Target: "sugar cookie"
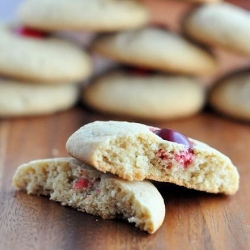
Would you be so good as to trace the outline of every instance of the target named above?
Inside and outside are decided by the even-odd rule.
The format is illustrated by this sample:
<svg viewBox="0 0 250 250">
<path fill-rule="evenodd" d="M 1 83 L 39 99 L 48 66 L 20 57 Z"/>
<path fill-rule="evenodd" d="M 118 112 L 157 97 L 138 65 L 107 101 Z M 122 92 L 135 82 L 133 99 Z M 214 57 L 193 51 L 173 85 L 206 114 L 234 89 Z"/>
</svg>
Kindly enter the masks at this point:
<svg viewBox="0 0 250 250">
<path fill-rule="evenodd" d="M 234 194 L 238 190 L 239 184 L 239 175 L 237 169 L 228 157 L 215 149 L 199 141 L 186 137 L 179 132 L 168 129 L 153 128 L 143 124 L 118 121 L 97 121 L 85 125 L 70 136 L 66 144 L 66 149 L 70 155 L 104 172 L 110 172 L 128 180 L 137 180 L 150 179 L 163 182 L 171 182 L 185 187 L 207 192 L 216 193 Z"/>
<path fill-rule="evenodd" d="M 14 186 L 25 191 L 29 194 L 44 195 L 49 196 L 51 200 L 59 202 L 63 205 L 67 205 L 87 213 L 100 216 L 105 219 L 111 219 L 122 216 L 126 220 L 131 223 L 135 223 L 135 226 L 152 234 L 160 227 L 163 222 L 165 215 L 165 207 L 163 199 L 159 192 L 153 184 L 147 181 L 139 182 L 130 182 L 122 179 L 110 174 L 105 174 L 72 158 L 55 158 L 53 159 L 48 159 L 32 161 L 18 167 L 14 175 L 13 180 Z"/>
<path fill-rule="evenodd" d="M 194 39 L 207 45 L 214 46 L 218 46 L 225 49 L 239 53 L 246 56 L 250 56 L 250 12 L 244 9 L 228 3 L 220 3 L 216 4 L 211 4 L 203 5 L 189 15 L 187 17 L 183 22 L 185 33 Z"/>
<path fill-rule="evenodd" d="M 0 117 L 12 117 L 23 116 L 42 115 L 49 114 L 68 109 L 72 107 L 76 103 L 78 99 L 79 91 L 78 86 L 71 84 L 49 85 L 45 85 L 34 83 L 25 83 L 1 79 L 0 82 Z"/>
<path fill-rule="evenodd" d="M 118 116 L 132 117 L 135 118 L 153 120 L 159 120 L 188 117 L 197 113 L 202 109 L 205 101 L 205 90 L 198 80 L 190 77 L 178 76 L 168 76 L 163 74 L 141 75 L 127 71 L 117 70 L 100 77 L 85 87 L 82 92 L 82 101 L 90 107 L 104 113 L 114 114 Z"/>
<path fill-rule="evenodd" d="M 102 55 L 126 64 L 131 65 L 153 69 L 166 72 L 199 75 L 208 75 L 214 73 L 217 68 L 217 63 L 214 57 L 207 52 L 176 34 L 154 27 L 147 27 L 139 30 L 127 31 L 114 34 L 105 34 L 98 37 L 93 41 L 92 50 Z"/>
<path fill-rule="evenodd" d="M 209 95 L 208 100 L 209 103 L 215 110 L 228 116 L 246 121 L 250 121 L 250 72 L 249 70 L 245 72 L 239 72 L 229 76 L 225 78 L 213 86 Z"/>
<path fill-rule="evenodd" d="M 74 0 L 73 2 L 70 0 L 52 0 L 25 0 L 21 5 L 19 11 L 20 20 L 27 26 L 40 29 L 53 31 L 64 30 L 86 31 L 103 32 L 137 28 L 146 25 L 149 21 L 149 15 L 148 11 L 140 1 L 126 0 Z"/>
<path fill-rule="evenodd" d="M 90 58 L 84 50 L 72 43 L 56 38 L 42 37 L 38 37 L 41 33 L 31 30 L 20 30 L 20 28 L 11 28 L 4 26 L 0 26 L 0 74 L 4 76 L 11 77 L 20 80 L 33 81 L 46 83 L 47 82 L 53 83 L 60 82 L 70 82 L 79 81 L 87 78 L 91 75 L 92 69 L 92 64 Z"/>
</svg>

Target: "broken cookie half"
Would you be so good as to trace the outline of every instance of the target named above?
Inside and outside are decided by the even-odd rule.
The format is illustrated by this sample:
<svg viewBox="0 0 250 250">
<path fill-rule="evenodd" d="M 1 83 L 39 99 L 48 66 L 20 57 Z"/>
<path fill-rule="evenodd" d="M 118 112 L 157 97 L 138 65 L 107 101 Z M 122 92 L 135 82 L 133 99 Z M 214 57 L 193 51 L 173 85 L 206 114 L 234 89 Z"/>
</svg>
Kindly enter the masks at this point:
<svg viewBox="0 0 250 250">
<path fill-rule="evenodd" d="M 149 179 L 164 182 L 169 182 L 189 188 L 212 193 L 222 193 L 230 195 L 235 193 L 239 187 L 239 174 L 236 168 L 228 157 L 217 150 L 202 142 L 186 137 L 180 133 L 167 129 L 161 129 L 149 126 L 139 123 L 135 123 L 119 121 L 97 121 L 83 126 L 70 136 L 66 144 L 66 149 L 71 156 L 93 166 L 97 169 L 103 172 L 109 172 L 131 181 Z"/>
<path fill-rule="evenodd" d="M 165 215 L 165 207 L 163 199 L 159 192 L 153 184 L 147 181 L 137 182 L 124 180 L 111 174 L 105 174 L 75 159 L 69 157 L 67 158 L 56 158 L 31 161 L 18 167 L 13 177 L 13 185 L 17 188 L 25 191 L 29 194 L 42 195 L 48 196 L 53 200 L 87 213 L 100 216 L 105 219 L 110 219 L 118 217 L 128 220 L 128 222 L 135 223 L 135 226 L 152 234 L 160 227 L 163 222 Z"/>
</svg>

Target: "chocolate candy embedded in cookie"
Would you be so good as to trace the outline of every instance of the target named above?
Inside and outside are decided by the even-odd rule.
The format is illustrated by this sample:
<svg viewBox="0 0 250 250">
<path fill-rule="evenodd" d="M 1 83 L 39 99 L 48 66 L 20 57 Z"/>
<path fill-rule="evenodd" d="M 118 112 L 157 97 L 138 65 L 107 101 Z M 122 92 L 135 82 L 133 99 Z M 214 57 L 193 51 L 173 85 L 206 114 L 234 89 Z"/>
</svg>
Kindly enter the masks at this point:
<svg viewBox="0 0 250 250">
<path fill-rule="evenodd" d="M 187 137 L 180 133 L 176 131 L 170 129 L 164 128 L 163 129 L 155 130 L 153 132 L 160 137 L 165 140 L 169 141 L 174 142 L 185 145 L 189 147 L 193 146 L 192 145 L 192 144 Z"/>
</svg>

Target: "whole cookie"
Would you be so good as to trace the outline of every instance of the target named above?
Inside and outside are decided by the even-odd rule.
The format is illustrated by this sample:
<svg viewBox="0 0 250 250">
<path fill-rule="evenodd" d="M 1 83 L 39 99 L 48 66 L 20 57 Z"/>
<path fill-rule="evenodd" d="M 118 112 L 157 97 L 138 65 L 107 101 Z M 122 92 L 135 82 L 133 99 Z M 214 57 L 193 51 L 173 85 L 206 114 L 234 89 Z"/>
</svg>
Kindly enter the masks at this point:
<svg viewBox="0 0 250 250">
<path fill-rule="evenodd" d="M 204 50 L 200 48 L 176 34 L 154 27 L 147 27 L 142 29 L 131 31 L 126 31 L 114 34 L 102 35 L 98 37 L 93 41 L 92 48 L 94 51 L 110 58 L 129 65 L 133 65 L 168 72 L 188 74 L 199 75 L 205 75 L 212 74 L 217 68 L 217 63 L 214 57 Z"/>
<path fill-rule="evenodd" d="M 129 0 L 122 0 L 118 1 L 114 0 L 74 0 L 73 2 L 70 0 L 42 0 L 44 1 L 36 0 L 26 0 L 21 5 L 19 11 L 19 15 L 21 22 L 30 27 L 53 31 L 58 30 L 76 30 L 81 31 L 85 30 L 98 32 L 111 31 L 136 28 L 146 25 L 149 20 L 149 14 L 146 8 L 139 1 Z"/>
<path fill-rule="evenodd" d="M 93 166 L 101 171 L 116 174 L 125 179 L 132 180 L 137 180 L 150 179 L 163 182 L 169 182 L 189 188 L 214 193 L 234 194 L 238 190 L 239 184 L 239 175 L 237 169 L 228 157 L 210 146 L 199 141 L 186 137 L 177 131 L 152 127 L 138 123 L 131 123 L 123 121 L 97 121 L 85 125 L 72 134 L 67 141 L 66 148 L 69 154 L 75 158 Z"/>
<path fill-rule="evenodd" d="M 0 26 L 0 74 L 6 76 L 20 80 L 48 83 L 65 82 L 70 82 L 79 81 L 88 77 L 89 77 L 92 71 L 92 64 L 88 55 L 80 48 L 72 43 L 55 38 L 43 37 L 38 38 L 39 33 L 31 30 L 27 30 L 20 28 L 12 28 L 4 26 Z"/>
<path fill-rule="evenodd" d="M 208 100 L 210 105 L 219 112 L 231 117 L 247 121 L 250 121 L 250 70 L 244 72 L 239 72 L 227 77 L 215 85 L 210 92 Z"/>
<path fill-rule="evenodd" d="M 25 83 L 6 80 L 0 79 L 0 117 L 10 117 L 25 116 L 42 115 L 49 114 L 68 109 L 74 105 L 78 99 L 78 86 L 71 84 L 50 85 L 46 85 L 29 83 Z"/>
<path fill-rule="evenodd" d="M 140 75 L 140 71 L 138 74 L 127 71 L 117 70 L 99 78 L 85 87 L 82 92 L 82 99 L 84 103 L 100 112 L 114 114 L 118 116 L 123 116 L 144 119 L 154 120 L 156 119 L 161 120 L 166 119 L 181 118 L 193 115 L 202 109 L 204 103 L 205 97 L 204 87 L 195 79 L 183 76 L 167 76 L 162 74 Z"/>
<path fill-rule="evenodd" d="M 194 39 L 207 45 L 215 46 L 219 46 L 228 50 L 236 52 L 246 56 L 250 56 L 250 12 L 244 9 L 228 3 L 220 3 L 216 4 L 210 4 L 203 5 L 194 11 L 183 21 L 184 29 L 185 33 Z"/>
<path fill-rule="evenodd" d="M 100 216 L 105 219 L 113 219 L 117 217 L 125 219 L 129 222 L 135 224 L 135 226 L 152 234 L 160 227 L 164 220 L 165 214 L 165 207 L 163 198 L 155 186 L 151 183 L 147 181 L 139 182 L 133 182 L 127 181 L 110 174 L 105 174 L 77 160 L 69 158 L 62 158 L 42 159 L 33 161 L 20 165 L 17 169 L 13 177 L 13 183 L 16 188 L 24 190 L 29 194 L 42 195 L 49 196 L 50 199 L 61 203 L 62 205 L 66 205 L 87 213 Z"/>
</svg>

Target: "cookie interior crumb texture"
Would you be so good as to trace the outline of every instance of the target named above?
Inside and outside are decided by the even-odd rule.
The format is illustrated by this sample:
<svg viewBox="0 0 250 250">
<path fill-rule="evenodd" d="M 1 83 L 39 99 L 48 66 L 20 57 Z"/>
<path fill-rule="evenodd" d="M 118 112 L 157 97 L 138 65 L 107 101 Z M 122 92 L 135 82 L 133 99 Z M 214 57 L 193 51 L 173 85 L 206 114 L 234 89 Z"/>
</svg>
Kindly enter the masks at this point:
<svg viewBox="0 0 250 250">
<path fill-rule="evenodd" d="M 237 169 L 228 157 L 215 149 L 199 141 L 189 138 L 193 147 L 188 147 L 184 145 L 164 140 L 151 131 L 149 127 L 143 124 L 135 123 L 112 121 L 105 122 L 99 121 L 87 124 L 71 135 L 66 144 L 67 151 L 72 156 L 104 172 L 110 172 L 128 180 L 138 180 L 149 179 L 164 182 L 169 182 L 189 188 L 214 193 L 234 194 L 238 190 L 239 184 L 239 175 Z"/>
<path fill-rule="evenodd" d="M 117 217 L 125 219 L 131 223 L 135 223 L 135 226 L 152 234 L 160 227 L 163 222 L 165 215 L 165 205 L 162 197 L 154 185 L 148 181 L 138 182 L 132 182 L 120 179 L 111 174 L 105 174 L 72 158 L 55 158 L 53 159 L 36 160 L 20 166 L 15 173 L 13 179 L 13 183 L 16 188 L 24 190 L 29 194 L 44 195 L 49 196 L 51 200 L 57 201 L 64 205 L 70 206 L 84 212 L 91 214 L 100 216 L 105 219 L 112 219 Z"/>
</svg>

